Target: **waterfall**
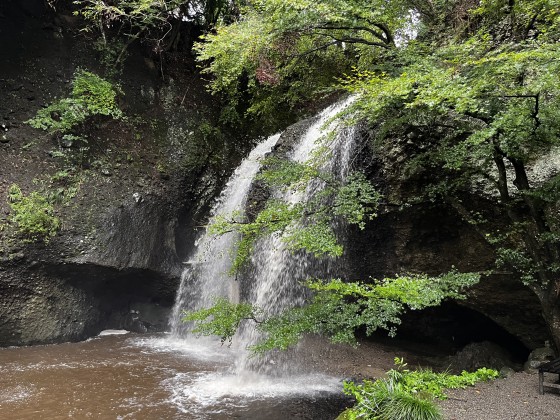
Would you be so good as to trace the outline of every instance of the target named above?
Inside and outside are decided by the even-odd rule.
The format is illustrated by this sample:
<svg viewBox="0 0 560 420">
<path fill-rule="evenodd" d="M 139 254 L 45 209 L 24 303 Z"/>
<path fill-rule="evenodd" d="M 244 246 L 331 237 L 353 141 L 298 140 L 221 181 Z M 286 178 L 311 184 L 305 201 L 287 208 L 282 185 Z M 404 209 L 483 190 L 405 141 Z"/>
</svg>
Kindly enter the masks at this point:
<svg viewBox="0 0 560 420">
<path fill-rule="evenodd" d="M 215 237 L 206 233 L 197 241 L 194 253 L 183 274 L 171 320 L 172 333 L 176 336 L 186 334 L 186 327 L 179 322 L 182 309 L 193 310 L 210 306 L 217 295 L 227 297 L 235 301 L 239 299 L 239 284 L 243 283 L 243 299 L 259 307 L 267 314 L 272 315 L 292 306 L 302 304 L 308 292 L 300 283 L 309 277 L 326 277 L 336 273 L 336 263 L 329 259 L 316 259 L 303 252 L 293 253 L 287 249 L 280 235 L 272 235 L 259 239 L 255 245 L 249 268 L 239 282 L 227 273 L 231 267 L 232 249 L 239 238 L 233 233 Z M 347 175 L 354 145 L 354 128 L 341 126 L 333 118 L 351 102 L 351 97 L 324 110 L 296 144 L 288 157 L 293 161 L 302 163 L 308 161 L 318 147 L 327 145 L 330 149 L 330 156 L 321 169 L 342 180 Z M 235 211 L 243 211 L 253 180 L 260 168 L 259 159 L 269 152 L 278 139 L 277 134 L 259 144 L 242 163 L 232 176 L 213 209 L 211 213 L 211 219 L 221 215 L 228 215 Z M 278 375 L 286 372 L 285 364 L 279 362 L 279 355 L 256 358 L 249 358 L 244 349 L 258 338 L 258 333 L 251 325 L 245 325 L 236 338 L 236 349 L 238 355 L 235 369 L 239 372 L 249 370 Z M 274 197 L 293 203 L 307 202 L 325 187 L 323 181 L 312 181 L 303 192 L 273 192 Z M 326 135 L 334 132 L 334 136 Z"/>
<path fill-rule="evenodd" d="M 237 284 L 235 278 L 229 274 L 231 264 L 233 248 L 239 237 L 234 231 L 220 236 L 215 236 L 206 232 L 196 241 L 195 250 L 191 258 L 185 263 L 186 267 L 183 273 L 170 320 L 171 333 L 175 336 L 183 336 L 189 328 L 181 322 L 181 315 L 183 310 L 195 310 L 210 306 L 216 297 L 227 297 L 234 301 L 237 301 Z M 260 160 L 270 151 L 279 138 L 279 134 L 270 137 L 257 145 L 235 171 L 230 178 L 211 211 L 210 225 L 217 216 L 227 216 L 244 208 L 252 182 L 260 167 Z"/>
<path fill-rule="evenodd" d="M 245 299 L 263 310 L 266 315 L 275 315 L 287 308 L 303 304 L 309 292 L 302 284 L 308 277 L 327 278 L 339 273 L 337 261 L 330 258 L 317 259 L 304 252 L 294 252 L 288 249 L 280 235 L 271 235 L 257 240 L 251 261 L 252 270 L 249 274 L 251 285 L 248 295 Z M 341 127 L 338 121 L 332 119 L 351 103 L 352 98 L 325 109 L 314 124 L 306 132 L 289 156 L 290 160 L 300 163 L 308 161 L 318 147 L 327 146 L 330 151 L 329 159 L 322 165 L 321 170 L 330 174 L 342 181 L 348 174 L 351 154 L 355 143 L 355 127 Z M 237 371 L 253 370 L 273 375 L 282 375 L 292 373 L 300 368 L 294 364 L 284 363 L 289 359 L 294 359 L 293 354 L 286 352 L 252 357 L 242 349 L 237 360 L 236 367 Z M 291 203 L 307 202 L 326 187 L 323 181 L 313 180 L 302 193 L 289 191 L 275 194 L 275 197 Z M 260 335 L 253 325 L 248 325 L 239 332 L 239 342 L 247 344 L 256 342 Z M 333 138 L 325 137 L 332 132 L 336 133 Z M 340 233 L 341 229 L 335 229 Z"/>
</svg>

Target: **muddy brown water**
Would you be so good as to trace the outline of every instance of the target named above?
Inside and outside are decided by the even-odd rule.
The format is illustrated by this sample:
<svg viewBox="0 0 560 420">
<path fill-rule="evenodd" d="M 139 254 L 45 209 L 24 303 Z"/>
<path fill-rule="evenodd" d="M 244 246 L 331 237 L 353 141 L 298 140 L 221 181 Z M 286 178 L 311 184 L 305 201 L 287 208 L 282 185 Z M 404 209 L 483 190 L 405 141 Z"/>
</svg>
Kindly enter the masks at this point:
<svg viewBox="0 0 560 420">
<path fill-rule="evenodd" d="M 278 378 L 266 377 L 248 373 L 240 375 L 232 373 L 235 356 L 231 348 L 174 340 L 162 335 L 147 336 L 124 334 L 97 337 L 84 342 L 0 349 L 0 419 L 256 419 L 334 419 L 344 405 L 340 379 L 330 376 L 315 374 Z"/>
</svg>

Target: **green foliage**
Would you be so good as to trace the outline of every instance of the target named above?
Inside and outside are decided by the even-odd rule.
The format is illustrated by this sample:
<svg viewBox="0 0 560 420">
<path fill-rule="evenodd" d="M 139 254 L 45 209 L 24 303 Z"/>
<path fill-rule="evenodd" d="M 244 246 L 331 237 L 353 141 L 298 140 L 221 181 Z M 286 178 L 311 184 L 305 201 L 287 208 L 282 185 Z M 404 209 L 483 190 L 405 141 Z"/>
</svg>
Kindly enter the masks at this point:
<svg viewBox="0 0 560 420">
<path fill-rule="evenodd" d="M 295 220 L 301 215 L 302 207 L 300 204 L 291 205 L 287 203 L 277 200 L 270 200 L 267 204 L 265 209 L 258 214 L 254 221 L 250 223 L 236 221 L 233 214 L 231 220 L 224 217 L 217 217 L 209 228 L 209 233 L 221 235 L 228 232 L 235 231 L 241 234 L 241 238 L 237 246 L 231 270 L 232 273 L 239 271 L 250 258 L 255 242 L 259 237 L 277 232 L 283 231 Z"/>
<path fill-rule="evenodd" d="M 484 20 L 484 25 L 486 30 L 491 30 L 500 24 L 506 27 L 509 32 L 517 39 L 523 39 L 531 35 L 531 31 L 540 38 L 553 39 L 559 40 L 560 35 L 559 18 L 560 2 L 557 0 L 518 0 L 510 2 L 506 2 L 502 0 L 482 0 L 479 7 L 474 10 L 474 14 Z"/>
<path fill-rule="evenodd" d="M 233 304 L 224 298 L 217 298 L 213 307 L 189 313 L 185 313 L 182 322 L 196 322 L 196 327 L 191 331 L 197 335 L 213 335 L 221 337 L 222 344 L 227 341 L 231 342 L 232 338 L 242 321 L 248 319 L 256 320 L 253 307 L 248 304 Z M 211 318 L 212 322 L 202 322 L 209 318 Z"/>
<path fill-rule="evenodd" d="M 287 244 L 289 249 L 294 251 L 303 250 L 317 257 L 329 256 L 332 257 L 340 257 L 343 252 L 343 247 L 339 244 L 337 239 L 328 220 L 319 220 L 305 226 L 300 226 L 292 225 L 286 231 L 283 239 Z"/>
<path fill-rule="evenodd" d="M 271 187 L 277 187 L 283 190 L 304 190 L 310 181 L 318 178 L 323 179 L 323 175 L 315 165 L 308 163 L 301 163 L 275 157 L 270 157 L 264 160 L 263 165 L 266 169 L 257 174 L 256 179 L 261 180 L 267 185 Z"/>
<path fill-rule="evenodd" d="M 374 138 L 380 146 L 407 132 L 423 133 L 413 144 L 415 152 L 404 162 L 401 171 L 404 179 L 423 180 L 421 199 L 450 204 L 468 222 L 476 225 L 496 249 L 497 265 L 508 268 L 514 272 L 539 295 L 554 282 L 560 247 L 551 239 L 558 234 L 557 204 L 559 197 L 555 179 L 545 181 L 531 180 L 527 166 L 560 143 L 560 90 L 556 76 L 560 71 L 560 56 L 556 41 L 556 29 L 548 31 L 544 28 L 557 28 L 560 16 L 545 3 L 533 10 L 536 22 L 524 39 L 510 38 L 499 40 L 488 33 L 480 32 L 464 40 L 432 49 L 426 44 L 420 50 L 418 42 L 402 48 L 400 65 L 391 71 L 357 71 L 340 84 L 359 96 L 348 112 L 356 112 L 376 127 Z M 510 227 L 507 232 L 495 234 L 495 212 L 477 216 L 478 209 L 461 199 L 471 194 L 482 181 L 496 190 L 495 210 Z M 486 14 L 487 8 L 499 2 L 484 2 L 478 13 L 483 13 L 489 25 L 491 17 Z M 529 2 L 515 2 L 516 7 L 529 7 Z"/>
<path fill-rule="evenodd" d="M 408 370 L 403 360 L 396 357 L 395 361 L 396 369 L 391 370 L 387 375 L 401 383 L 404 391 L 414 393 L 427 393 L 435 398 L 442 399 L 446 399 L 447 397 L 444 391 L 447 389 L 462 389 L 468 386 L 472 386 L 481 381 L 486 381 L 498 378 L 499 372 L 493 369 L 481 368 L 474 372 L 463 371 L 458 375 L 453 375 L 446 372 L 435 373 L 430 369 Z"/>
<path fill-rule="evenodd" d="M 372 284 L 354 283 L 345 283 L 340 280 L 325 282 L 319 280 L 309 281 L 306 285 L 315 293 L 305 305 L 292 308 L 276 316 L 266 317 L 261 308 L 254 308 L 244 303 L 238 306 L 221 299 L 217 303 L 213 308 L 196 311 L 188 315 L 188 321 L 196 321 L 196 331 L 204 335 L 216 334 L 220 336 L 223 342 L 231 339 L 241 318 L 257 320 L 257 329 L 264 333 L 264 339 L 250 347 L 254 353 L 261 353 L 275 349 L 284 350 L 296 344 L 306 334 L 311 333 L 324 335 L 336 343 L 356 343 L 355 330 L 364 327 L 368 335 L 380 328 L 387 330 L 393 335 L 403 313 L 407 310 L 417 310 L 438 305 L 446 298 L 464 299 L 463 290 L 479 281 L 479 275 L 471 273 L 460 273 L 452 271 L 439 277 L 417 276 L 405 276 L 377 281 Z"/>
<path fill-rule="evenodd" d="M 346 393 L 354 397 L 357 401 L 356 405 L 347 411 L 344 418 L 349 419 L 369 418 L 374 419 L 432 420 L 443 419 L 442 415 L 434 400 L 447 398 L 444 392 L 447 389 L 465 388 L 481 381 L 486 381 L 497 378 L 500 373 L 491 369 L 483 368 L 471 373 L 464 371 L 459 375 L 453 375 L 446 373 L 438 373 L 424 369 L 411 371 L 407 369 L 403 359 L 395 358 L 396 368 L 387 372 L 387 378 L 374 381 L 365 381 L 361 384 L 346 382 L 344 386 Z"/>
<path fill-rule="evenodd" d="M 26 122 L 33 127 L 53 133 L 67 133 L 91 117 L 99 115 L 118 119 L 124 117 L 117 104 L 117 94 L 121 92 L 109 82 L 90 72 L 83 70 L 77 70 L 73 78 L 71 96 L 60 100 L 38 111 L 37 116 Z"/>
<path fill-rule="evenodd" d="M 204 36 L 203 41 L 194 45 L 199 61 L 204 64 L 204 71 L 213 75 L 210 87 L 213 92 L 225 93 L 232 108 L 231 113 L 235 115 L 244 95 L 249 94 L 251 99 L 248 111 L 251 115 L 271 119 L 284 114 L 278 110 L 296 108 L 310 98 L 322 95 L 332 87 L 333 79 L 340 76 L 359 63 L 361 55 L 376 58 L 394 48 L 394 31 L 403 26 L 408 14 L 404 1 L 397 0 L 388 3 L 382 0 L 350 2 L 343 2 L 335 0 L 307 1 L 293 0 L 288 1 L 262 0 L 248 3 L 241 11 L 243 17 L 231 23 L 218 25 L 217 30 Z"/>
<path fill-rule="evenodd" d="M 371 183 L 367 180 L 363 174 L 358 172 L 350 175 L 344 185 L 340 187 L 336 194 L 334 205 L 334 211 L 336 215 L 341 216 L 349 223 L 358 225 L 361 229 L 365 229 L 365 222 L 377 216 L 376 212 L 377 206 L 382 197 L 380 193 L 374 189 Z"/>
<path fill-rule="evenodd" d="M 218 234 L 234 231 L 238 232 L 241 236 L 234 254 L 232 272 L 241 270 L 249 259 L 256 240 L 261 237 L 275 233 L 282 235 L 282 239 L 292 251 L 302 250 L 317 257 L 340 257 L 344 251 L 337 239 L 332 227 L 334 219 L 338 217 L 350 224 L 355 224 L 364 229 L 366 221 L 376 216 L 377 206 L 382 197 L 373 187 L 363 174 L 356 172 L 342 182 L 335 179 L 321 168 L 325 151 L 314 156 L 309 162 L 300 163 L 274 157 L 266 159 L 264 163 L 265 169 L 256 177 L 269 187 L 282 191 L 302 192 L 313 182 L 323 184 L 322 190 L 305 203 L 290 203 L 277 199 L 270 199 L 263 210 L 259 212 L 253 221 L 245 221 L 239 213 L 225 217 L 217 217 L 209 229 L 209 233 Z"/>
<path fill-rule="evenodd" d="M 74 0 L 74 5 L 78 8 L 74 13 L 82 17 L 86 23 L 83 31 L 96 33 L 100 36 L 95 45 L 101 55 L 101 61 L 106 67 L 108 73 L 114 75 L 121 71 L 129 46 L 137 40 L 149 43 L 156 54 L 176 47 L 179 41 L 180 31 L 180 25 L 186 23 L 209 30 L 219 19 L 231 16 L 235 8 L 235 2 L 224 0 L 118 0 L 111 1 L 101 0 Z"/>
<path fill-rule="evenodd" d="M 8 195 L 8 203 L 11 209 L 11 222 L 15 224 L 17 233 L 23 236 L 26 241 L 36 241 L 41 239 L 47 242 L 55 235 L 60 226 L 60 221 L 54 214 L 54 208 L 47 198 L 43 195 L 36 191 L 25 196 L 18 185 L 14 184 L 9 188 Z"/>
</svg>

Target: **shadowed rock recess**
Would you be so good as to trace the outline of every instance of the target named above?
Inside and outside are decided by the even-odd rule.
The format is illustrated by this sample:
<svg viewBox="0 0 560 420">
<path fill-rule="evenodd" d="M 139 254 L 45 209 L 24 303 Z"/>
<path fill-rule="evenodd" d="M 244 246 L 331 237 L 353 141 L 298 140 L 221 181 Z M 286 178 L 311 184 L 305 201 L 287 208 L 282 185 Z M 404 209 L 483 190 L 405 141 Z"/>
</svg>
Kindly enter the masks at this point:
<svg viewBox="0 0 560 420">
<path fill-rule="evenodd" d="M 0 117 L 4 132 L 0 146 L 0 224 L 6 228 L 0 230 L 0 346 L 82 340 L 110 327 L 141 331 L 164 331 L 183 266 L 196 237 L 196 227 L 204 224 L 210 205 L 227 178 L 251 146 L 249 141 L 239 141 L 243 134 L 204 136 L 198 128 L 217 121 L 218 106 L 205 92 L 202 81 L 194 72 L 185 73 L 185 62 L 168 62 L 163 78 L 152 56 L 139 46 L 132 50 L 119 84 L 124 92 L 119 104 L 129 118 L 127 122 L 98 119 L 82 128 L 90 140 L 87 155 L 71 172 L 76 178 L 76 193 L 69 202 L 56 207 L 63 226 L 49 243 L 24 244 L 14 239 L 6 196 L 10 186 L 17 183 L 25 193 L 37 190 L 79 152 L 56 136 L 48 135 L 25 124 L 42 107 L 67 94 L 76 68 L 87 68 L 103 74 L 89 40 L 79 36 L 76 20 L 68 11 L 47 11 L 42 0 L 11 1 L 0 3 Z M 452 210 L 423 203 L 404 209 L 386 207 L 363 231 L 349 228 L 344 259 L 347 279 L 368 279 L 410 272 L 443 273 L 454 267 L 466 271 L 488 270 L 495 258 L 481 237 Z M 548 337 L 536 297 L 512 277 L 496 275 L 484 278 L 469 294 L 469 300 L 406 316 L 401 332 L 442 342 L 459 348 L 472 341 L 494 340 L 528 349 L 540 347 Z M 394 149 L 383 152 L 367 147 L 366 130 L 353 166 L 364 170 L 392 202 L 400 202 L 411 192 L 400 183 L 395 163 L 405 158 L 406 150 L 396 140 Z M 283 154 L 295 137 L 313 122 L 309 119 L 286 129 L 275 152 Z M 253 188 L 248 214 L 257 214 L 267 196 L 266 190 Z"/>
</svg>

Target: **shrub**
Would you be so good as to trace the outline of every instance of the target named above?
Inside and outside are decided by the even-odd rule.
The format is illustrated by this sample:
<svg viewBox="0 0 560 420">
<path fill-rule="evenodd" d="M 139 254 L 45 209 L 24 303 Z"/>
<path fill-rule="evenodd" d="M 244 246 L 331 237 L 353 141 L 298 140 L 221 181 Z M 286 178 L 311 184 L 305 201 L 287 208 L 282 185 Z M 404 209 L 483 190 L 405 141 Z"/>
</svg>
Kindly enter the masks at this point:
<svg viewBox="0 0 560 420">
<path fill-rule="evenodd" d="M 9 188 L 8 195 L 8 202 L 12 211 L 11 221 L 17 226 L 17 232 L 25 237 L 29 241 L 34 241 L 42 239 L 46 242 L 55 235 L 60 226 L 60 221 L 54 214 L 54 208 L 45 196 L 37 192 L 33 192 L 25 196 L 18 185 L 14 184 Z"/>
<path fill-rule="evenodd" d="M 90 117 L 97 115 L 108 116 L 117 119 L 122 118 L 122 113 L 117 104 L 117 94 L 121 92 L 108 81 L 88 71 L 77 69 L 72 84 L 73 88 L 70 97 L 61 99 L 38 111 L 35 117 L 27 121 L 32 127 L 42 129 L 51 133 L 67 133 L 76 126 Z"/>
<path fill-rule="evenodd" d="M 443 417 L 435 401 L 439 399 L 446 399 L 444 389 L 463 388 L 473 385 L 477 382 L 497 378 L 499 374 L 495 370 L 483 368 L 471 373 L 463 371 L 460 375 L 451 375 L 446 372 L 438 373 L 425 369 L 411 371 L 407 369 L 403 359 L 395 358 L 396 368 L 387 372 L 387 378 L 374 381 L 366 381 L 358 385 L 351 382 L 345 383 L 345 392 L 355 397 L 357 402 L 355 406 L 342 414 L 341 419 L 372 419 L 387 420 L 391 419 L 410 420 L 437 420 Z"/>
</svg>

